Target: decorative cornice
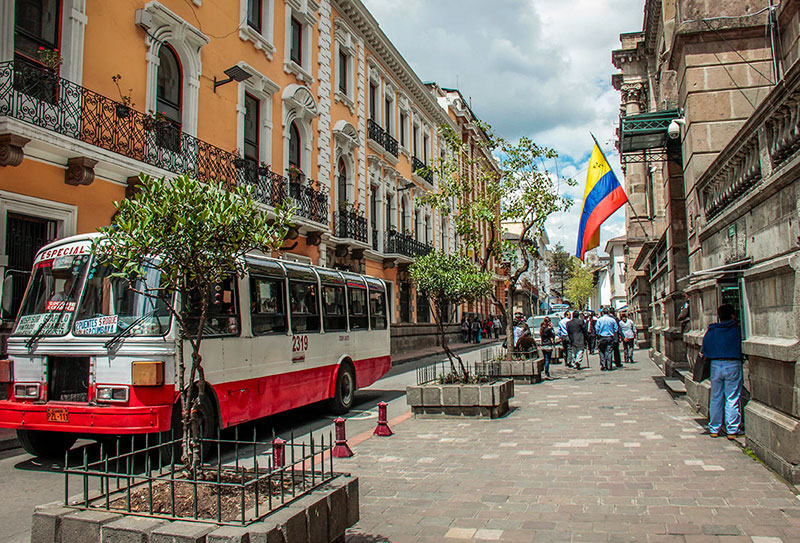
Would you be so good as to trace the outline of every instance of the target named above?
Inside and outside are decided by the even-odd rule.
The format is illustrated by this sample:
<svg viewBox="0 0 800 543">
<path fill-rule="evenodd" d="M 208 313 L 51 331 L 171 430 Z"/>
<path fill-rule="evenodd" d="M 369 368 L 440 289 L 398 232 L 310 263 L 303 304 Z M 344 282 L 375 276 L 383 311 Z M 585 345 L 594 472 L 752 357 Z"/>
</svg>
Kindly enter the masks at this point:
<svg viewBox="0 0 800 543">
<path fill-rule="evenodd" d="M 352 26 L 358 30 L 362 35 L 370 53 L 378 59 L 395 77 L 397 82 L 401 84 L 410 96 L 419 104 L 435 123 L 447 123 L 453 125 L 452 121 L 433 96 L 380 28 L 378 23 L 365 7 L 360 0 L 333 0 L 334 5 L 339 13 L 347 16 Z"/>
</svg>

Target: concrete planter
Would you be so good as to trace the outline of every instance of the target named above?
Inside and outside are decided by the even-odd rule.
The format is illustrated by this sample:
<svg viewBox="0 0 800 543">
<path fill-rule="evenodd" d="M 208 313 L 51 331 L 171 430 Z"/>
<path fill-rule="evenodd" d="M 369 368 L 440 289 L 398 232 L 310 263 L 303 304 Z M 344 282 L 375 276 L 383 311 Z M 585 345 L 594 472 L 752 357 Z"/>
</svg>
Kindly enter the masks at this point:
<svg viewBox="0 0 800 543">
<path fill-rule="evenodd" d="M 517 360 L 494 360 L 486 362 L 480 362 L 476 363 L 476 370 L 483 374 L 492 375 L 502 378 L 507 378 L 512 379 L 516 382 L 520 382 L 532 384 L 541 382 L 544 368 L 544 358 L 539 359 Z"/>
<path fill-rule="evenodd" d="M 344 541 L 345 530 L 359 521 L 359 490 L 357 477 L 341 476 L 281 509 L 275 511 L 262 520 L 245 526 L 224 526 L 213 523 L 192 521 L 173 521 L 150 517 L 122 514 L 100 510 L 81 510 L 71 507 L 65 507 L 60 503 L 36 507 L 32 522 L 31 543 L 244 543 L 248 542 L 281 543 L 311 543 Z"/>
<path fill-rule="evenodd" d="M 502 379 L 491 383 L 463 385 L 456 384 L 448 385 L 442 385 L 433 383 L 407 387 L 407 402 L 415 416 L 462 416 L 496 418 L 501 416 L 509 411 L 509 400 L 514 396 L 514 381 L 510 379 Z"/>
</svg>

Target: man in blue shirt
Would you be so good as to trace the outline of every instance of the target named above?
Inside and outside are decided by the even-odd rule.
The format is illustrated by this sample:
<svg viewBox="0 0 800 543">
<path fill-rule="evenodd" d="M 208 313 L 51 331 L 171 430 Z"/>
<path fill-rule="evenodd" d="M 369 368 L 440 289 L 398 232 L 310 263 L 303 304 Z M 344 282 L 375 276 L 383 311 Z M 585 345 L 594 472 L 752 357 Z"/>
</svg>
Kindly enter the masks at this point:
<svg viewBox="0 0 800 543">
<path fill-rule="evenodd" d="M 563 351 L 565 353 L 566 367 L 572 367 L 572 353 L 570 348 L 569 333 L 568 335 L 567 325 L 571 317 L 570 311 L 566 311 L 563 318 L 559 321 L 558 328 L 558 335 L 561 340 Z"/>
<path fill-rule="evenodd" d="M 718 308 L 718 323 L 711 323 L 703 338 L 702 352 L 710 361 L 711 395 L 709 406 L 709 420 L 708 429 L 711 437 L 718 437 L 724 420 L 728 439 L 733 440 L 741 431 L 740 401 L 743 382 L 743 369 L 741 343 L 741 332 L 735 317 L 735 311 L 732 305 L 724 304 Z"/>
<path fill-rule="evenodd" d="M 595 327 L 597 338 L 597 345 L 600 357 L 601 371 L 611 371 L 613 368 L 613 342 L 618 333 L 618 327 L 615 319 L 609 313 L 609 309 L 604 306 L 601 318 L 597 320 Z"/>
</svg>

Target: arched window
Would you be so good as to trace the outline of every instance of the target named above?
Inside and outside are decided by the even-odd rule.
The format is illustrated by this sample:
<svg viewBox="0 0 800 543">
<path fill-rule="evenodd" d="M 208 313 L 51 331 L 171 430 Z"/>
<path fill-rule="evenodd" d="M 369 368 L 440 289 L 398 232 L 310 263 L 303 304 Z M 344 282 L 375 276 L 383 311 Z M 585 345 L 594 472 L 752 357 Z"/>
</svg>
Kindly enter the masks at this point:
<svg viewBox="0 0 800 543">
<path fill-rule="evenodd" d="M 159 61 L 157 83 L 157 111 L 174 123 L 180 125 L 182 120 L 181 109 L 182 81 L 182 73 L 180 63 L 174 50 L 169 45 L 163 44 L 159 50 Z"/>
<path fill-rule="evenodd" d="M 341 157 L 338 162 L 337 193 L 338 202 L 347 201 L 347 171 L 345 161 Z"/>
<path fill-rule="evenodd" d="M 302 170 L 301 159 L 301 140 L 299 131 L 295 122 L 292 122 L 290 127 L 289 142 L 289 165 L 292 165 Z"/>
</svg>

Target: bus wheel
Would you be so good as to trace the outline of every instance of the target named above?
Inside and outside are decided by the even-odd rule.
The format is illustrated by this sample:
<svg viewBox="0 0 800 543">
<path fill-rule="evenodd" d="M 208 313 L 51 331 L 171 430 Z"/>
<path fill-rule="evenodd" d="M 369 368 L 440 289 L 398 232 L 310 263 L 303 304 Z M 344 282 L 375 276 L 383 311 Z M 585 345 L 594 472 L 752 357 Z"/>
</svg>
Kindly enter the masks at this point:
<svg viewBox="0 0 800 543">
<path fill-rule="evenodd" d="M 341 364 L 337 376 L 334 396 L 330 401 L 330 408 L 336 414 L 344 414 L 348 412 L 353 405 L 356 387 L 355 373 L 352 367 L 348 364 Z"/>
<path fill-rule="evenodd" d="M 29 430 L 17 430 L 17 437 L 25 451 L 34 456 L 38 457 L 54 459 L 63 458 L 66 452 L 70 449 L 77 439 L 75 435 L 63 432 L 56 432 Z"/>
</svg>

